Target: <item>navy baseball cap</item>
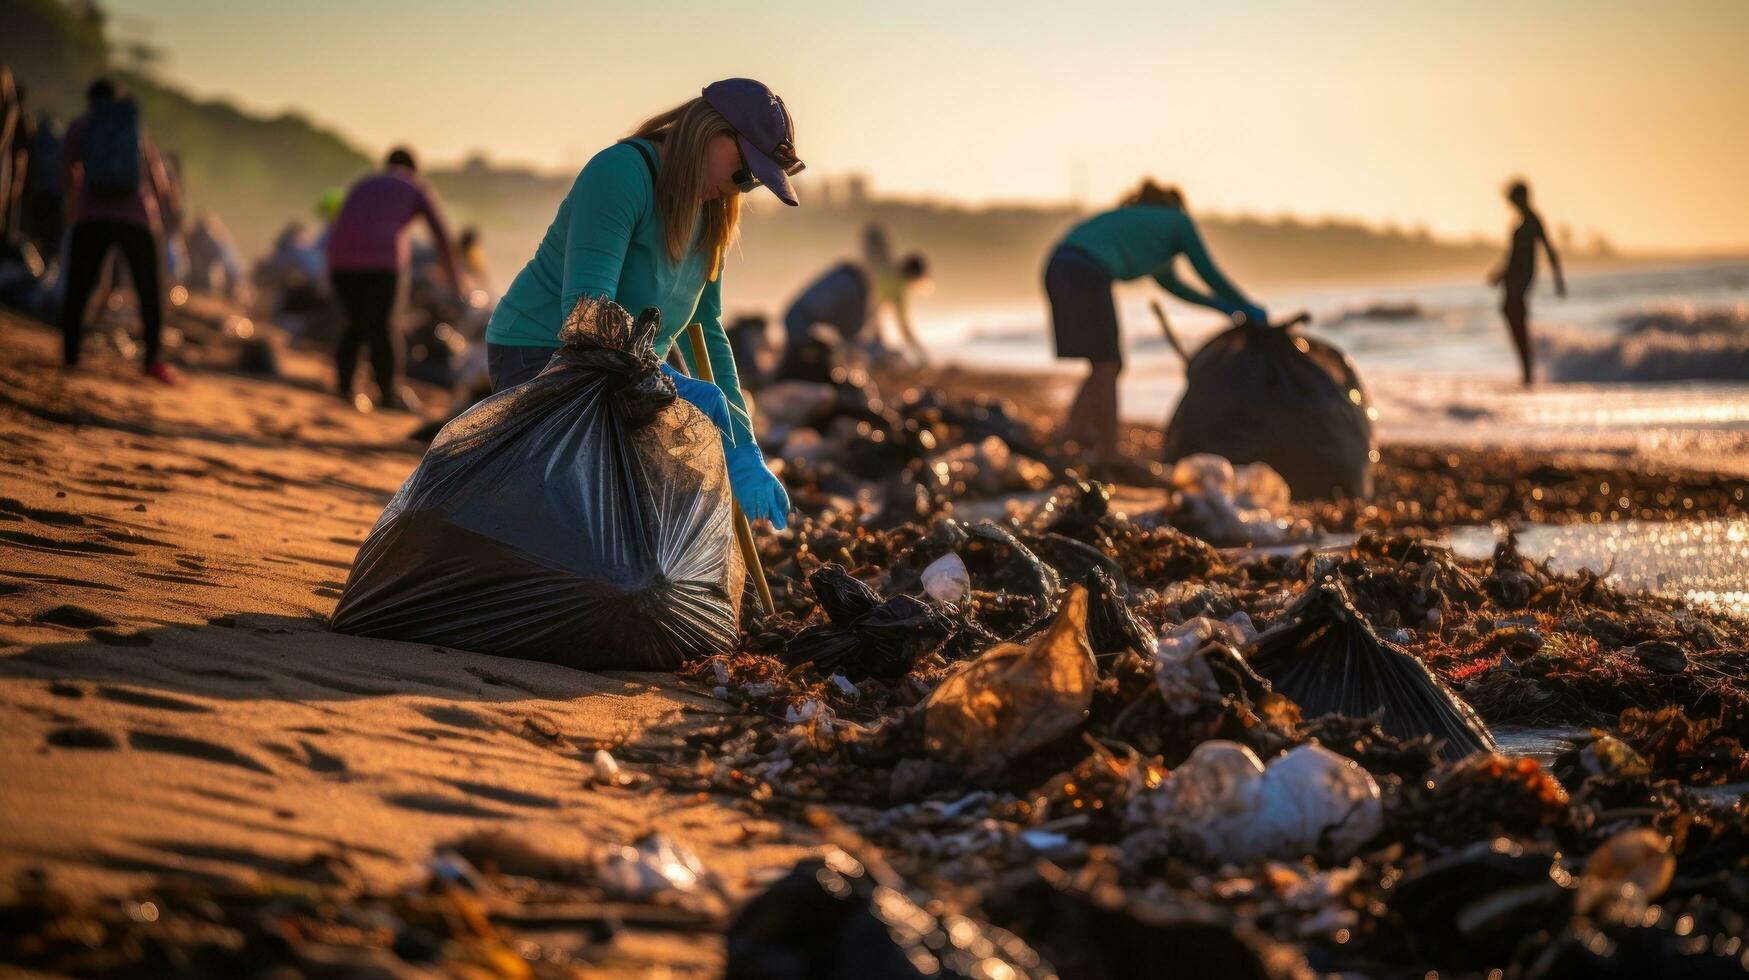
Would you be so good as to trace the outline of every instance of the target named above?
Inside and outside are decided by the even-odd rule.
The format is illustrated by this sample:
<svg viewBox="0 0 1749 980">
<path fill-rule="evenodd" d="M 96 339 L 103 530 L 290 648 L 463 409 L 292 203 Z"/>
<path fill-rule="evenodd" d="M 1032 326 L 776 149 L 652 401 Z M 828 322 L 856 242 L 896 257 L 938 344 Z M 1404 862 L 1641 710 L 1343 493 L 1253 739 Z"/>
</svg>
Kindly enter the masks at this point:
<svg viewBox="0 0 1749 980">
<path fill-rule="evenodd" d="M 800 204 L 788 178 L 803 171 L 804 165 L 795 155 L 793 121 L 781 99 L 760 81 L 744 78 L 731 78 L 712 83 L 702 90 L 703 97 L 737 132 L 739 145 L 748 168 L 755 178 L 789 206 Z"/>
</svg>

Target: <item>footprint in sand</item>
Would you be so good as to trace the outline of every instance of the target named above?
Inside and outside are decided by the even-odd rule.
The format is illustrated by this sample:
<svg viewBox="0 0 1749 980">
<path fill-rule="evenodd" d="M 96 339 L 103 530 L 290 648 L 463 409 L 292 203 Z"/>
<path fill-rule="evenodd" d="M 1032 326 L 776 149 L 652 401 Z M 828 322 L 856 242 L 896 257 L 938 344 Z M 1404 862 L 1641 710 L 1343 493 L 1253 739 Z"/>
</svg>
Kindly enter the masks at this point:
<svg viewBox="0 0 1749 980">
<path fill-rule="evenodd" d="M 110 750 L 119 748 L 120 744 L 117 738 L 109 732 L 98 728 L 87 726 L 70 726 L 53 730 L 47 733 L 45 741 L 48 745 L 63 748 Z"/>
<path fill-rule="evenodd" d="M 83 526 L 86 522 L 85 516 L 78 514 L 31 507 L 11 498 L 0 498 L 0 515 L 8 515 L 53 525 L 64 526 Z"/>
<path fill-rule="evenodd" d="M 128 734 L 128 745 L 137 750 L 152 751 L 233 766 L 272 776 L 275 772 L 260 761 L 226 746 L 188 737 L 135 730 Z"/>
<path fill-rule="evenodd" d="M 448 705 L 418 706 L 414 709 L 430 720 L 443 725 L 475 730 L 490 730 L 497 727 L 491 720 L 479 714 L 464 708 Z"/>
<path fill-rule="evenodd" d="M 0 541 L 5 541 L 30 550 L 64 554 L 98 554 L 130 556 L 135 552 L 122 548 L 97 542 L 77 541 L 62 541 L 21 531 L 0 530 Z"/>
<path fill-rule="evenodd" d="M 200 703 L 170 696 L 125 688 L 101 686 L 96 689 L 98 697 L 114 702 L 143 707 L 187 713 L 211 713 L 212 709 Z"/>
<path fill-rule="evenodd" d="M 560 802 L 551 797 L 489 784 L 459 780 L 447 780 L 451 785 L 466 793 L 496 802 L 520 807 L 552 809 L 560 806 Z"/>
<path fill-rule="evenodd" d="M 455 798 L 432 792 L 408 792 L 383 796 L 385 802 L 402 808 L 426 813 L 449 816 L 506 819 L 513 814 L 480 806 L 468 800 Z"/>
<path fill-rule="evenodd" d="M 60 626 L 83 630 L 117 625 L 114 621 L 96 612 L 77 605 L 66 604 L 43 611 L 32 616 L 32 621 L 39 624 Z"/>
<path fill-rule="evenodd" d="M 305 755 L 305 764 L 314 772 L 329 774 L 346 772 L 349 768 L 342 758 L 322 751 L 308 740 L 300 740 L 299 743 Z"/>
<path fill-rule="evenodd" d="M 89 638 L 95 641 L 106 645 L 126 647 L 143 647 L 150 646 L 153 641 L 150 634 L 141 632 L 127 633 L 104 629 L 93 629 L 88 631 Z"/>
</svg>

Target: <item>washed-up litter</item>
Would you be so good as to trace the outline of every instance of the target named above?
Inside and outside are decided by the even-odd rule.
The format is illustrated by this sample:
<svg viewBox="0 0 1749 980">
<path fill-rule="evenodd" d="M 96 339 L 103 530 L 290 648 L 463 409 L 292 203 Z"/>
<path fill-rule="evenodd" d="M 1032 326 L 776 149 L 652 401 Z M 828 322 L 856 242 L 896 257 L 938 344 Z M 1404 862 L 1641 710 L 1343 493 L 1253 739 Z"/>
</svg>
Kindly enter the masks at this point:
<svg viewBox="0 0 1749 980">
<path fill-rule="evenodd" d="M 478 404 L 445 427 L 374 527 L 355 561 L 332 622 L 338 632 L 423 642 L 586 668 L 674 669 L 687 657 L 728 650 L 735 640 L 745 570 L 731 534 L 732 504 L 718 429 L 661 375 L 651 344 L 660 319 L 653 309 L 636 320 L 614 303 L 583 298 L 560 333 L 564 344 L 541 377 Z"/>
<path fill-rule="evenodd" d="M 1247 864 L 1267 857 L 1291 861 L 1310 854 L 1327 861 L 1346 860 L 1383 829 L 1379 787 L 1371 775 L 1359 765 L 1311 742 L 1294 748 L 1265 766 L 1250 748 L 1220 739 L 1203 742 L 1157 789 L 1137 796 L 1136 819 L 1152 820 L 1200 856 L 1217 862 Z"/>
<path fill-rule="evenodd" d="M 808 663 L 825 675 L 841 674 L 851 682 L 871 677 L 898 678 L 904 676 L 921 656 L 938 646 L 952 631 L 952 624 L 919 599 L 902 593 L 884 601 L 873 589 L 848 574 L 840 565 L 824 566 L 810 577 L 810 584 L 830 622 L 803 630 L 789 642 L 784 659 L 791 664 Z"/>
<path fill-rule="evenodd" d="M 932 598 L 941 603 L 956 604 L 964 600 L 971 590 L 970 574 L 963 560 L 953 551 L 928 564 L 920 574 L 920 582 L 924 591 Z"/>
<path fill-rule="evenodd" d="M 1340 578 L 1310 587 L 1281 618 L 1249 644 L 1247 660 L 1280 693 L 1295 700 L 1306 715 L 1337 714 L 1358 717 L 1380 714 L 1383 730 L 1402 739 L 1428 735 L 1442 741 L 1441 756 L 1453 760 L 1494 747 L 1493 737 L 1476 713 L 1410 652 L 1380 636 L 1358 611 Z"/>
<path fill-rule="evenodd" d="M 1238 464 L 1263 462 L 1282 476 L 1296 498 L 1367 497 L 1372 493 L 1371 471 L 1375 456 L 1372 427 L 1372 408 L 1354 366 L 1337 347 L 1287 326 L 1276 327 L 1246 322 L 1215 336 L 1193 355 L 1186 366 L 1186 389 L 1167 426 L 1162 459 L 1171 464 L 1197 453 L 1213 453 Z"/>
<path fill-rule="evenodd" d="M 735 980 L 813 980 L 843 977 L 889 980 L 935 977 L 974 979 L 1056 977 L 1055 969 L 1021 939 L 974 917 L 944 910 L 937 901 L 916 901 L 890 872 L 882 875 L 842 850 L 833 847 L 824 856 L 803 861 L 745 906 L 728 928 L 726 977 Z"/>
<path fill-rule="evenodd" d="M 1289 514 L 1290 494 L 1285 480 L 1265 463 L 1256 462 L 1235 466 L 1223 457 L 1208 453 L 1194 453 L 1175 462 L 1169 479 L 1176 492 L 1173 523 L 1211 542 L 1224 545 L 1273 545 L 1295 538 L 1311 537 L 1311 528 L 1304 520 L 1296 520 Z"/>
<path fill-rule="evenodd" d="M 993 647 L 938 686 L 923 707 L 925 738 L 931 754 L 970 770 L 993 770 L 1075 729 L 1085 721 L 1098 675 L 1086 634 L 1088 598 L 1085 586 L 1072 586 L 1052 626 L 1027 643 L 1006 643 Z"/>
</svg>

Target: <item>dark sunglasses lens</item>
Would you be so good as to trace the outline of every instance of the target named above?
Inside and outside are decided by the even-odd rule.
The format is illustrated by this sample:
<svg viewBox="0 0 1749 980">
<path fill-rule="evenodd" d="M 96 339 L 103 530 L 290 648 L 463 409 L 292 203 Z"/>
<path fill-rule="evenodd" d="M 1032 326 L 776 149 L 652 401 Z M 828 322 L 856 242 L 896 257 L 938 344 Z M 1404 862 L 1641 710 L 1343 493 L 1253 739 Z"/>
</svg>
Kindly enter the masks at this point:
<svg viewBox="0 0 1749 980">
<path fill-rule="evenodd" d="M 732 175 L 731 180 L 741 192 L 749 192 L 762 186 L 761 181 L 754 175 L 750 169 L 743 168 Z"/>
</svg>

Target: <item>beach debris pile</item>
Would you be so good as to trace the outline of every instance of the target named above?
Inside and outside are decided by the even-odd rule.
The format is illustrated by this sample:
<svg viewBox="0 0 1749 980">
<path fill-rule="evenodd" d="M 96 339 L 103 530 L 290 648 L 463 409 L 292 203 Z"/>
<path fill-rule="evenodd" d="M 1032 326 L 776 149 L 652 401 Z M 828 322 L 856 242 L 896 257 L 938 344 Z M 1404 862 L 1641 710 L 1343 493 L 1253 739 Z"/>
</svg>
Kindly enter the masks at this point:
<svg viewBox="0 0 1749 980">
<path fill-rule="evenodd" d="M 1509 537 L 1489 560 L 1470 560 L 1411 535 L 1365 534 L 1346 548 L 1222 552 L 1170 525 L 1171 508 L 1134 518 L 1111 513 L 1109 488 L 1082 482 L 1007 508 L 1002 518 L 967 522 L 946 512 L 888 527 L 877 503 L 848 499 L 818 507 L 763 545 L 779 611 L 744 616 L 741 651 L 692 663 L 682 672 L 748 713 L 690 737 L 696 754 L 655 774 L 677 786 L 737 796 L 751 812 L 801 820 L 822 809 L 941 905 L 1017 935 L 1066 975 L 1099 975 L 1091 936 L 1110 929 L 1114 944 L 1207 929 L 1219 946 L 1276 969 L 1383 973 L 1470 968 L 1553 978 L 1609 970 L 1749 969 L 1732 931 L 1745 923 L 1749 811 L 1696 790 L 1742 779 L 1741 743 L 1749 731 L 1739 692 L 1749 664 L 1749 626 L 1669 600 L 1616 593 L 1593 574 L 1558 574 L 1521 556 Z M 929 624 L 903 652 L 904 672 L 849 676 L 830 661 L 794 654 L 895 603 Z M 1501 753 L 1489 726 L 1518 722 L 1594 731 L 1553 764 Z"/>
</svg>

